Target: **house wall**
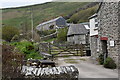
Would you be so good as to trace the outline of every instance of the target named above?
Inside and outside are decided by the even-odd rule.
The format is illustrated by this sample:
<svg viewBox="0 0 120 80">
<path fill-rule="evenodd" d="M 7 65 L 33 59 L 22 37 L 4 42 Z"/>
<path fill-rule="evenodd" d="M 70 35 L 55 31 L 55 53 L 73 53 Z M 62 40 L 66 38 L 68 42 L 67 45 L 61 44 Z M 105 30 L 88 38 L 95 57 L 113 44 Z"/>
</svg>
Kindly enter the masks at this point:
<svg viewBox="0 0 120 80">
<path fill-rule="evenodd" d="M 98 58 L 98 38 L 95 36 L 98 35 L 98 27 L 97 27 L 94 25 L 99 23 L 94 21 L 96 20 L 94 19 L 97 19 L 97 17 L 94 17 L 89 20 L 90 24 L 90 45 L 91 55 L 91 59 L 95 59 Z"/>
<path fill-rule="evenodd" d="M 74 43 L 74 38 L 73 37 L 75 36 L 70 36 L 68 37 L 67 38 L 67 42 Z"/>
<path fill-rule="evenodd" d="M 80 44 L 83 43 L 81 44 L 86 44 L 86 36 L 84 35 L 74 35 L 74 40 L 75 44 Z"/>
<path fill-rule="evenodd" d="M 85 44 L 86 44 L 86 36 L 84 35 L 75 35 L 67 37 L 67 41 L 71 43 L 78 44 L 82 44 L 80 43 Z"/>
<path fill-rule="evenodd" d="M 56 29 L 56 25 L 57 27 L 56 22 L 52 22 L 47 24 L 46 24 L 40 27 L 42 31 L 46 30 L 50 30 L 49 26 L 50 27 L 52 25 L 54 25 L 54 28 L 52 29 Z"/>
<path fill-rule="evenodd" d="M 61 17 L 62 18 L 60 18 L 56 20 L 51 22 L 47 22 L 47 23 L 36 28 L 37 30 L 42 31 L 46 30 L 50 30 L 50 26 L 53 25 L 54 25 L 54 28 L 52 29 L 62 28 L 67 26 L 66 21 L 65 19 Z"/>
<path fill-rule="evenodd" d="M 95 22 L 95 19 L 98 17 L 95 17 L 89 20 L 90 24 L 90 36 L 98 35 L 98 31 L 95 26 L 95 24 L 97 24 L 97 22 Z M 96 29 L 96 30 L 95 31 L 95 29 Z"/>
<path fill-rule="evenodd" d="M 118 21 L 118 3 L 116 2 L 105 2 L 103 3 L 102 4 L 102 5 L 98 13 L 99 27 L 99 32 L 98 30 L 99 34 L 99 37 L 100 43 L 99 50 L 101 54 L 103 53 L 102 50 L 102 41 L 100 39 L 102 37 L 108 37 L 107 43 L 108 57 L 110 57 L 114 59 L 117 64 L 118 62 L 119 45 L 118 41 L 119 41 L 118 35 L 119 37 L 120 35 L 118 31 L 119 30 Z M 115 45 L 114 46 L 110 46 L 110 41 L 114 41 L 115 43 Z"/>
<path fill-rule="evenodd" d="M 91 36 L 90 39 L 90 45 L 91 55 L 91 59 L 93 59 L 93 60 L 98 58 L 99 52 L 99 46 L 98 48 L 99 44 L 98 39 L 96 36 Z"/>
</svg>

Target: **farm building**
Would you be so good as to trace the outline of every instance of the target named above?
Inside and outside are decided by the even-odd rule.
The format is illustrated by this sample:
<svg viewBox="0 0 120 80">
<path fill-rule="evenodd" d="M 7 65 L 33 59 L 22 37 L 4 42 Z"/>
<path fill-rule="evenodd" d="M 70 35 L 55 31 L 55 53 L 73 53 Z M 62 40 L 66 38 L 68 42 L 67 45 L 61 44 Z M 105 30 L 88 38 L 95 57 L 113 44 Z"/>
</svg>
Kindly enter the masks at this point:
<svg viewBox="0 0 120 80">
<path fill-rule="evenodd" d="M 67 41 L 74 44 L 86 44 L 86 40 L 87 30 L 83 24 L 70 24 L 67 35 Z"/>
<path fill-rule="evenodd" d="M 59 17 L 46 22 L 40 24 L 35 28 L 39 31 L 41 31 L 53 29 L 63 28 L 63 27 L 67 26 L 66 21 L 62 16 Z"/>
</svg>

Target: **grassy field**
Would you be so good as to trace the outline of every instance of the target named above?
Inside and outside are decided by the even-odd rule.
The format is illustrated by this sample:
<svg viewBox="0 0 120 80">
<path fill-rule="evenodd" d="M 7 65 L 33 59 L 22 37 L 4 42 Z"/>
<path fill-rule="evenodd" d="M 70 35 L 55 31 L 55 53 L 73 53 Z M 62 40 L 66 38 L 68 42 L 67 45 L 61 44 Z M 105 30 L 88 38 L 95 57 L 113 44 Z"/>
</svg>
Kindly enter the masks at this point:
<svg viewBox="0 0 120 80">
<path fill-rule="evenodd" d="M 29 13 L 31 13 L 31 9 L 32 7 L 33 16 L 34 26 L 35 28 L 38 24 L 51 19 L 55 18 L 59 16 L 63 16 L 63 17 L 67 16 L 72 13 L 79 9 L 79 8 L 83 8 L 82 7 L 89 4 L 88 2 L 71 2 L 73 3 L 69 2 L 50 2 L 42 4 L 41 4 L 29 6 L 24 7 L 14 8 L 2 9 L 2 13 L 3 25 L 9 26 L 20 27 L 24 24 L 28 23 L 27 24 L 27 25 L 25 26 L 30 27 L 31 23 L 30 24 L 31 16 L 30 18 L 31 14 Z"/>
</svg>

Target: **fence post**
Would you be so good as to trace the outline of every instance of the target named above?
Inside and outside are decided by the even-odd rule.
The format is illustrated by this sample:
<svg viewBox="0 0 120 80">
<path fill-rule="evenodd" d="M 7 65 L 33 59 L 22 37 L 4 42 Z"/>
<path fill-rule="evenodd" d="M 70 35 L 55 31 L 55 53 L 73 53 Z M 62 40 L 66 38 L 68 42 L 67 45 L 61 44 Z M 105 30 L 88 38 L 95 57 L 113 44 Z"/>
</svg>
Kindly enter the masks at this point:
<svg viewBox="0 0 120 80">
<path fill-rule="evenodd" d="M 78 45 L 76 45 L 77 49 L 77 56 L 78 54 L 78 50 L 79 52 L 78 48 L 79 50 Z"/>
<path fill-rule="evenodd" d="M 51 54 L 51 47 L 49 42 L 48 44 L 49 54 Z"/>
<path fill-rule="evenodd" d="M 81 58 L 83 55 L 83 46 L 84 45 L 80 44 L 80 50 Z"/>
</svg>

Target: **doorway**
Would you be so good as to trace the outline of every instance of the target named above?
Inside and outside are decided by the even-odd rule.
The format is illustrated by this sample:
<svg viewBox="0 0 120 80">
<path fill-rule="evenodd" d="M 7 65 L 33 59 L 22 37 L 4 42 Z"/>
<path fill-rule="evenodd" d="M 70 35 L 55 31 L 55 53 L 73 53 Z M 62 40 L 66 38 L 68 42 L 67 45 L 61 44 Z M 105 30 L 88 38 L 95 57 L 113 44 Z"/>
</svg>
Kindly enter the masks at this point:
<svg viewBox="0 0 120 80">
<path fill-rule="evenodd" d="M 101 40 L 102 44 L 102 52 L 104 56 L 104 63 L 105 61 L 108 56 L 107 44 L 107 40 Z"/>
</svg>

